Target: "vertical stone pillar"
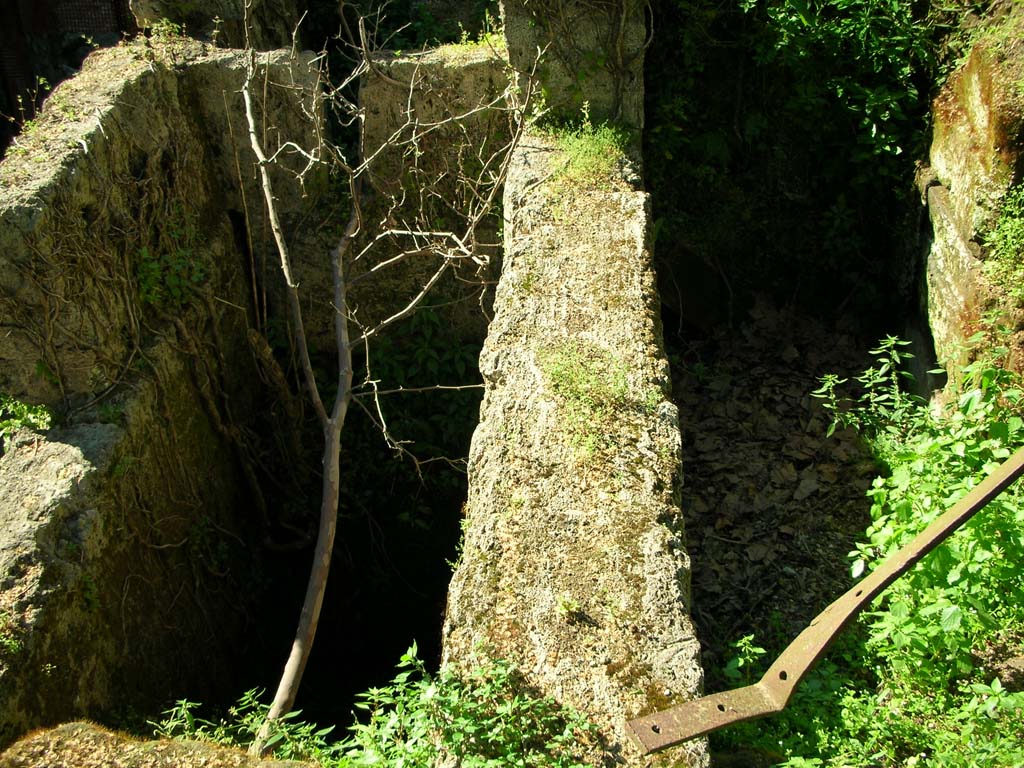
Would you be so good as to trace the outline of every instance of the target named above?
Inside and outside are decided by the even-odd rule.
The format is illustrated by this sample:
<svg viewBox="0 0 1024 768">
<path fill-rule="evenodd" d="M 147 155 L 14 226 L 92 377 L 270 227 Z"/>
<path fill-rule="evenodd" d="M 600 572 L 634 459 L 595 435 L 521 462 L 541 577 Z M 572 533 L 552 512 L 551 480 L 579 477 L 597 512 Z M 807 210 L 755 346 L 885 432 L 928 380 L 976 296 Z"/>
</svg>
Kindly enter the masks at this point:
<svg viewBox="0 0 1024 768">
<path fill-rule="evenodd" d="M 647 37 L 645 14 L 646 4 L 640 0 L 601 0 L 585 3 L 574 0 L 503 0 L 501 7 L 511 66 L 525 79 L 533 71 L 539 78 L 546 104 L 557 116 L 578 117 L 585 102 L 594 122 L 611 121 L 638 131 L 643 127 L 644 96 L 643 87 L 643 68 Z"/>
<path fill-rule="evenodd" d="M 677 410 L 669 400 L 670 374 L 662 347 L 659 306 L 651 258 L 649 197 L 623 178 L 625 163 L 605 178 L 572 175 L 556 139 L 536 132 L 524 138 L 513 158 L 504 196 L 504 261 L 488 337 L 480 360 L 486 391 L 471 451 L 463 554 L 451 585 L 444 635 L 445 663 L 470 669 L 481 655 L 514 661 L 533 688 L 587 714 L 600 727 L 603 741 L 587 758 L 593 766 L 707 766 L 707 743 L 699 739 L 650 759 L 626 736 L 626 719 L 700 696 L 702 681 L 698 644 L 689 615 L 690 562 L 686 552 L 679 496 L 681 450 Z M 595 64 L 574 80 L 571 62 L 549 50 L 539 67 L 549 102 L 568 112 L 587 101 L 593 123 L 609 118 L 638 128 L 642 123 L 643 15 L 629 3 L 582 7 L 506 2 L 503 8 L 511 60 L 521 72 L 532 68 L 531 54 L 555 28 L 571 27 L 575 35 L 561 42 L 576 60 Z M 613 59 L 624 66 L 605 67 Z"/>
</svg>

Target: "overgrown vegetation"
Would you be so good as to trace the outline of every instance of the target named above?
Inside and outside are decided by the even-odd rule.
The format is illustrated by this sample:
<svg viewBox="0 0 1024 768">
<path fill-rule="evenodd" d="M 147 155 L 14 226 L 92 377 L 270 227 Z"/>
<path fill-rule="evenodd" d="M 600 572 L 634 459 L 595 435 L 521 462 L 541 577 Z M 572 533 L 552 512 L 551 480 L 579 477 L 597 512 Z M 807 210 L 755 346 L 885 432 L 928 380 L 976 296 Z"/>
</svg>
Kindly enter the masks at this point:
<svg viewBox="0 0 1024 768">
<path fill-rule="evenodd" d="M 728 729 L 719 736 L 725 745 L 754 744 L 790 766 L 877 765 L 1014 766 L 1024 762 L 1024 692 L 1009 690 L 999 671 L 1007 656 L 1024 654 L 1020 639 L 1024 634 L 1024 495 L 1015 484 L 875 601 L 873 608 L 804 683 L 786 712 L 770 721 Z M 1024 395 L 1019 378 L 1002 367 L 1004 350 L 999 348 L 966 367 L 962 395 L 940 415 L 902 391 L 900 367 L 908 356 L 901 341 L 889 337 L 873 351 L 877 363 L 856 379 L 861 390 L 853 399 L 840 391 L 845 381 L 827 376 L 817 394 L 836 418 L 833 426 L 856 428 L 867 439 L 887 471 L 870 489 L 872 523 L 851 557 L 854 576 L 861 575 L 906 543 L 1024 443 Z M 760 676 L 763 651 L 747 636 L 736 643 L 737 657 L 730 669 L 742 684 Z"/>
<path fill-rule="evenodd" d="M 313 760 L 326 768 L 344 768 L 370 765 L 415 768 L 451 761 L 467 768 L 574 768 L 580 766 L 584 747 L 595 738 L 595 727 L 577 713 L 531 691 L 511 664 L 492 660 L 464 676 L 445 670 L 431 676 L 417 656 L 415 644 L 400 660 L 397 673 L 390 684 L 364 692 L 356 706 L 364 716 L 350 727 L 350 735 L 340 740 L 331 740 L 332 727 L 322 728 L 300 721 L 296 710 L 273 722 L 269 745 L 276 758 Z M 249 690 L 222 719 L 212 720 L 201 717 L 199 704 L 181 699 L 155 727 L 156 736 L 196 739 L 243 747 L 253 741 L 264 721 L 268 707 L 260 703 L 258 692 Z"/>
<path fill-rule="evenodd" d="M 704 265 L 709 278 L 740 299 L 764 291 L 825 313 L 853 307 L 888 312 L 906 300 L 913 284 L 912 264 L 905 257 L 903 219 L 913 185 L 914 162 L 926 145 L 929 96 L 946 57 L 946 36 L 962 9 L 930 10 L 929 5 L 903 0 L 822 0 L 741 0 L 725 4 L 706 0 L 658 0 L 653 11 L 658 21 L 646 68 L 647 106 L 644 157 L 659 226 L 659 257 L 668 267 L 681 258 Z M 843 296 L 813 290 L 824 281 L 845 286 Z"/>
<path fill-rule="evenodd" d="M 986 273 L 1000 288 L 1009 297 L 1019 305 L 1024 305 L 1024 262 L 1021 257 L 1024 252 L 1024 184 L 1018 184 L 1010 189 L 1003 197 L 999 217 L 995 224 L 985 237 L 984 242 L 988 250 L 985 266 Z"/>
<path fill-rule="evenodd" d="M 4 442 L 11 437 L 13 433 L 23 428 L 38 430 L 45 430 L 50 427 L 52 419 L 49 409 L 42 405 L 34 406 L 25 403 L 0 392 L 0 455 L 2 455 Z"/>
<path fill-rule="evenodd" d="M 574 344 L 546 351 L 540 362 L 542 370 L 552 389 L 561 402 L 563 416 L 571 439 L 584 455 L 592 455 L 599 449 L 605 447 L 616 410 L 627 405 L 629 393 L 625 365 L 605 350 L 585 348 Z"/>
<path fill-rule="evenodd" d="M 207 279 L 208 269 L 204 259 L 196 250 L 197 229 L 182 210 L 176 208 L 168 218 L 161 232 L 158 243 L 140 248 L 137 261 L 136 272 L 140 302 L 161 311 L 177 312 L 192 299 L 196 291 Z"/>
<path fill-rule="evenodd" d="M 20 632 L 16 622 L 10 613 L 4 610 L 0 610 L 0 657 L 6 656 L 12 656 L 21 652 L 23 645 Z"/>
<path fill-rule="evenodd" d="M 553 180 L 582 186 L 603 188 L 607 186 L 624 160 L 626 149 L 630 141 L 629 133 L 625 129 L 605 122 L 595 125 L 590 118 L 588 105 L 584 104 L 581 119 L 576 123 L 549 127 L 548 132 L 564 156 L 564 160 L 555 173 Z"/>
</svg>

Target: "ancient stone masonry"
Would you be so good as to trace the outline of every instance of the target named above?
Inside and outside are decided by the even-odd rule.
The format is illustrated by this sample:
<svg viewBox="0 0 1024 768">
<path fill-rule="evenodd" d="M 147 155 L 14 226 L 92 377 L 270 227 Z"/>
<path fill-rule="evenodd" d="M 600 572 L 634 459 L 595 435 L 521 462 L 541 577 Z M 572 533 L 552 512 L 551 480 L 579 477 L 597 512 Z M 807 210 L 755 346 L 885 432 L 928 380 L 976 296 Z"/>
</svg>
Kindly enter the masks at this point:
<svg viewBox="0 0 1024 768">
<path fill-rule="evenodd" d="M 668 401 L 669 373 L 659 345 L 658 306 L 650 260 L 646 195 L 619 181 L 607 190 L 561 188 L 548 179 L 560 159 L 551 145 L 535 136 L 519 149 L 506 190 L 506 254 L 491 327 L 480 363 L 487 389 L 470 456 L 470 484 L 463 555 L 451 586 L 444 639 L 448 663 L 468 666 L 479 653 L 514 659 L 538 689 L 591 715 L 608 739 L 607 753 L 594 756 L 594 764 L 645 764 L 623 732 L 625 718 L 695 696 L 700 689 L 699 647 L 688 615 L 689 569 L 678 499 L 680 450 L 676 408 Z M 700 741 L 667 758 L 671 765 L 703 765 L 704 745 Z"/>
<path fill-rule="evenodd" d="M 921 190 L 927 204 L 932 230 L 932 242 L 927 258 L 927 312 L 939 362 L 951 369 L 966 361 L 961 358 L 964 343 L 978 328 L 983 314 L 1004 304 L 999 288 L 986 279 L 983 270 L 984 253 L 981 242 L 999 214 L 999 203 L 1011 184 L 1021 181 L 1022 131 L 1024 124 L 1024 44 L 1020 43 L 1024 14 L 1015 6 L 1008 17 L 996 21 L 982 33 L 967 58 L 942 89 L 933 107 L 934 137 L 930 152 L 930 166 L 920 174 Z"/>
<path fill-rule="evenodd" d="M 259 564 L 251 554 L 266 524 L 251 420 L 267 416 L 287 438 L 289 418 L 266 406 L 258 381 L 283 398 L 288 387 L 260 335 L 273 313 L 273 276 L 261 271 L 260 199 L 238 102 L 245 57 L 175 36 L 164 29 L 147 40 L 92 55 L 81 76 L 55 90 L 36 130 L 20 137 L 0 172 L 0 391 L 60 409 L 65 421 L 46 436 L 19 432 L 0 461 L 0 744 L 35 726 L 131 704 L 152 710 L 179 691 L 199 700 L 217 682 L 203 659 L 231 656 L 245 635 Z M 533 130 L 512 154 L 505 189 L 502 270 L 481 367 L 487 389 L 470 457 L 464 551 L 451 588 L 444 634 L 446 663 L 469 669 L 482 654 L 514 661 L 532 687 L 586 713 L 600 727 L 602 742 L 589 754 L 592 765 L 708 765 L 703 740 L 648 759 L 626 737 L 626 719 L 700 695 L 699 648 L 689 616 L 690 566 L 679 504 L 681 438 L 664 354 L 650 248 L 649 202 L 632 158 L 599 177 L 573 177 L 554 137 Z M 459 198 L 459 173 L 500 179 L 501 151 L 524 124 L 517 109 L 475 109 L 499 97 L 521 98 L 538 72 L 546 102 L 558 112 L 637 129 L 642 125 L 642 70 L 646 31 L 641 3 L 558 4 L 557 26 L 535 24 L 550 8 L 530 2 L 504 8 L 508 47 L 460 46 L 427 54 L 378 57 L 361 85 L 369 152 L 410 119 L 421 128 L 469 110 L 475 115 L 378 158 L 361 250 L 380 228 L 402 230 L 402 207 L 387 202 L 400 168 L 399 199 L 445 223 L 447 195 Z M 318 109 L 302 98 L 316 83 L 305 58 L 281 51 L 265 54 L 265 136 L 270 152 L 290 139 L 307 148 L 317 145 Z M 296 247 L 296 273 L 304 287 L 326 284 L 322 237 L 309 222 L 323 176 L 307 175 L 305 188 L 293 184 L 304 158 L 291 155 L 274 175 L 278 206 Z M 455 334 L 480 334 L 479 300 L 498 237 L 483 217 L 464 271 L 441 292 Z M 350 295 L 358 322 L 367 323 L 403 304 L 436 253 L 425 248 L 386 281 L 358 283 Z M 314 352 L 330 345 L 330 301 L 310 299 L 306 319 Z M 509 89 L 509 64 L 520 76 L 520 90 Z"/>
<path fill-rule="evenodd" d="M 222 683 L 228 665 L 208 666 L 207 659 L 238 655 L 258 592 L 256 557 L 263 526 L 249 430 L 254 416 L 268 413 L 254 386 L 263 373 L 247 340 L 253 312 L 251 265 L 227 211 L 243 219 L 244 196 L 255 202 L 250 155 L 230 139 L 243 140 L 238 91 L 245 59 L 238 51 L 214 51 L 182 38 L 141 42 L 92 54 L 80 75 L 56 88 L 36 126 L 18 139 L 0 170 L 0 390 L 16 398 L 57 407 L 63 423 L 44 436 L 22 431 L 3 448 L 0 473 L 0 743 L 41 724 L 133 706 L 155 710 L 178 692 L 200 697 Z M 268 126 L 296 137 L 311 127 L 293 99 L 293 71 L 309 85 L 312 76 L 286 53 L 274 53 L 268 81 Z M 293 215 L 306 203 L 290 194 L 285 208 Z"/>
<path fill-rule="evenodd" d="M 360 101 L 364 109 L 363 152 L 370 161 L 368 179 L 375 195 L 365 217 L 369 224 L 360 243 L 361 251 L 383 229 L 420 228 L 427 222 L 432 229 L 461 234 L 467 227 L 466 216 L 480 203 L 473 197 L 487 194 L 493 185 L 486 179 L 500 175 L 512 138 L 511 112 L 504 98 L 510 82 L 506 51 L 499 41 L 444 46 L 415 54 L 379 53 L 361 84 Z M 460 338 L 480 345 L 485 334 L 487 315 L 480 309 L 489 307 L 500 257 L 499 223 L 500 187 L 495 186 L 495 205 L 472 234 L 473 257 L 454 264 L 450 274 L 435 287 L 429 303 L 442 306 L 446 321 Z M 427 249 L 367 281 L 359 282 L 369 269 L 409 247 L 409 241 L 392 236 L 390 242 L 352 263 L 353 301 L 359 321 L 370 326 L 402 308 L 428 280 L 444 257 Z"/>
<path fill-rule="evenodd" d="M 707 765 L 706 743 L 699 740 L 649 759 L 625 736 L 625 719 L 700 695 L 699 647 L 689 615 L 689 565 L 679 504 L 680 440 L 676 407 L 668 399 L 671 381 L 660 338 L 659 305 L 651 262 L 648 197 L 625 178 L 637 179 L 625 159 L 609 178 L 579 180 L 564 172 L 568 161 L 550 135 L 535 131 L 527 135 L 515 152 L 504 195 L 505 251 L 492 320 L 480 363 L 487 388 L 469 458 L 469 487 L 462 558 L 452 580 L 444 632 L 445 663 L 468 669 L 482 656 L 512 659 L 536 689 L 586 713 L 600 726 L 604 743 L 589 756 L 593 765 Z M 605 116 L 630 113 L 609 81 L 605 90 L 583 91 Z M 516 40 L 516 33 L 530 25 L 509 23 L 506 32 L 512 61 L 524 61 L 534 38 Z M 530 11 L 505 5 L 505 21 Z M 564 93 L 546 83 L 555 101 Z"/>
<path fill-rule="evenodd" d="M 647 45 L 646 4 L 640 0 L 594 0 L 587 2 L 572 0 L 513 0 L 502 4 L 502 17 L 509 46 L 510 62 L 523 79 L 535 73 L 541 81 L 546 107 L 563 117 L 574 117 L 586 105 L 595 121 L 611 120 L 639 131 L 643 126 L 644 105 L 643 76 L 644 51 Z"/>
</svg>

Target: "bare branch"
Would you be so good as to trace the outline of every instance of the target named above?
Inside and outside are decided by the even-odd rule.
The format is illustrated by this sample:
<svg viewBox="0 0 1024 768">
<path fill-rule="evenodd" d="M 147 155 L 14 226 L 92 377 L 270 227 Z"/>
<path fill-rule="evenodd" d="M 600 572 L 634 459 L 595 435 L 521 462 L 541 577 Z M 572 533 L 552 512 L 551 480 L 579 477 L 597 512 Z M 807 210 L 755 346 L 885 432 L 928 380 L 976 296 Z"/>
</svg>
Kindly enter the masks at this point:
<svg viewBox="0 0 1024 768">
<path fill-rule="evenodd" d="M 293 278 L 288 248 L 277 211 L 272 184 L 268 169 L 268 160 L 257 135 L 251 95 L 251 81 L 255 71 L 255 52 L 251 50 L 242 90 L 251 147 L 257 159 L 267 211 L 279 256 L 282 273 L 285 279 L 295 344 L 299 352 L 304 379 L 316 412 L 322 424 L 326 427 L 328 417 L 318 391 L 309 355 L 298 292 L 298 285 Z"/>
<path fill-rule="evenodd" d="M 377 381 L 371 381 L 373 388 L 373 392 L 361 392 L 353 393 L 353 399 L 363 398 L 371 395 L 376 396 L 404 393 L 416 393 L 436 391 L 456 391 L 478 389 L 483 389 L 485 384 L 457 385 L 433 385 L 421 387 L 404 387 L 400 386 L 396 388 L 385 390 L 378 390 L 376 387 Z"/>
<path fill-rule="evenodd" d="M 411 314 L 430 291 L 440 278 L 450 268 L 450 261 L 445 259 L 441 265 L 428 280 L 420 291 L 404 308 L 365 332 L 351 344 L 354 346 L 362 343 L 377 335 L 387 327 Z"/>
</svg>

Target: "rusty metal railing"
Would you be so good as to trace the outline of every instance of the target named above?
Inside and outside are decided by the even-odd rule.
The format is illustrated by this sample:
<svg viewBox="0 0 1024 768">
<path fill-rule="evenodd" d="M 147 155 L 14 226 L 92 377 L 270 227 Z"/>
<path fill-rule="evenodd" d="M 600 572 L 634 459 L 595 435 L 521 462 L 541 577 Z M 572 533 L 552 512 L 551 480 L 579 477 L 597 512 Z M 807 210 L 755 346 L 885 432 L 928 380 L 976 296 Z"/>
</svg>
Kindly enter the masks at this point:
<svg viewBox="0 0 1024 768">
<path fill-rule="evenodd" d="M 784 709 L 799 684 L 840 633 L 863 608 L 1024 473 L 1024 447 L 1015 453 L 957 503 L 939 517 L 909 543 L 882 562 L 866 577 L 827 607 L 781 654 L 757 684 L 729 691 L 708 695 L 653 714 L 636 718 L 627 723 L 628 729 L 648 755 L 729 725 L 777 713 Z"/>
</svg>

